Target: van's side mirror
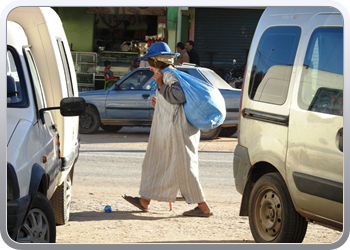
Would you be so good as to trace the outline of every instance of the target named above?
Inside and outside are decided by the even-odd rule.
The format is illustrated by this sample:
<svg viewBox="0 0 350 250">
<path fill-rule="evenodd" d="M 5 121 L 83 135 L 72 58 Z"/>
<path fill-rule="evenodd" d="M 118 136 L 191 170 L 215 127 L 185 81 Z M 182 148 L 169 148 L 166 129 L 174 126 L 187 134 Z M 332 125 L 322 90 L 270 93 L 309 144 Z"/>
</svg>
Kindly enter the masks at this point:
<svg viewBox="0 0 350 250">
<path fill-rule="evenodd" d="M 62 116 L 79 116 L 84 114 L 85 112 L 86 103 L 84 98 L 80 97 L 69 97 L 67 98 L 63 98 L 60 103 L 60 112 Z"/>
<path fill-rule="evenodd" d="M 44 108 L 39 110 L 40 116 L 41 121 L 42 119 L 43 124 L 45 124 L 44 113 L 45 111 L 59 109 L 62 116 L 79 116 L 84 114 L 85 113 L 85 109 L 86 103 L 84 98 L 80 97 L 68 97 L 62 99 L 59 107 L 54 107 Z"/>
<path fill-rule="evenodd" d="M 115 84 L 113 89 L 116 90 L 120 90 L 120 88 L 121 90 L 120 85 Z"/>
</svg>

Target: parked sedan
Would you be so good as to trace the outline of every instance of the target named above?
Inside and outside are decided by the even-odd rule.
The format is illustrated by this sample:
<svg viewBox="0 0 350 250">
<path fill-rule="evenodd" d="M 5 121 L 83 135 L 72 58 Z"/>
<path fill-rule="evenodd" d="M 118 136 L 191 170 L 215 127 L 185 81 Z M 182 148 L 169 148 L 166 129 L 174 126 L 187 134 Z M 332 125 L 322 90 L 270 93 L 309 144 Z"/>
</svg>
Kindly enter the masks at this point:
<svg viewBox="0 0 350 250">
<path fill-rule="evenodd" d="M 80 117 L 80 121 L 79 132 L 88 134 L 96 132 L 100 127 L 106 131 L 118 131 L 124 126 L 151 126 L 154 109 L 151 103 L 151 97 L 156 95 L 155 91 L 156 83 L 152 80 L 153 74 L 149 68 L 137 68 L 107 89 L 79 93 L 86 101 L 86 109 L 85 114 Z M 219 89 L 225 100 L 227 114 L 224 123 L 218 127 L 207 131 L 201 130 L 201 139 L 211 140 L 219 136 L 231 136 L 237 131 L 238 117 L 241 90 L 232 88 L 223 79 L 210 69 L 202 67 L 184 66 L 178 66 L 177 69 L 185 72 L 215 86 Z"/>
</svg>

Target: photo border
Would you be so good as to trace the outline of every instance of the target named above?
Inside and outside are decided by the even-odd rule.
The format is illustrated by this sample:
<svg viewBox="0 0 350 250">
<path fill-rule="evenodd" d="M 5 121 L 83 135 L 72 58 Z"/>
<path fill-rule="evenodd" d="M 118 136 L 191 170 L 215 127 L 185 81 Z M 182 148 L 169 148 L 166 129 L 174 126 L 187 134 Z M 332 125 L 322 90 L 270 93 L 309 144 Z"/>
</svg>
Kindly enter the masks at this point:
<svg viewBox="0 0 350 250">
<path fill-rule="evenodd" d="M 317 243 L 311 244 L 307 243 L 295 244 L 263 244 L 239 243 L 201 244 L 193 243 L 189 244 L 177 243 L 173 244 L 157 243 L 133 244 L 135 243 L 85 244 L 66 243 L 48 244 L 19 244 L 11 240 L 7 235 L 6 220 L 6 203 L 1 201 L 0 214 L 0 227 L 2 240 L 0 246 L 4 249 L 31 249 L 35 250 L 44 249 L 82 249 L 86 250 L 99 248 L 100 249 L 153 249 L 166 249 L 168 250 L 181 248 L 184 249 L 198 249 L 203 250 L 216 248 L 219 249 L 233 249 L 239 247 L 239 249 L 281 249 L 281 248 L 294 250 L 296 248 L 321 250 L 324 249 L 347 249 L 346 247 L 350 245 L 347 241 L 349 234 L 349 211 L 348 213 L 349 201 L 344 194 L 349 194 L 347 183 L 344 182 L 343 186 L 344 206 L 344 226 L 342 235 L 339 240 L 333 243 Z M 121 7 L 132 6 L 160 6 L 177 7 L 181 6 L 194 7 L 227 7 L 234 6 L 240 7 L 294 6 L 331 6 L 336 8 L 342 13 L 344 20 L 344 83 L 349 82 L 349 75 L 347 71 L 350 69 L 350 61 L 349 46 L 350 42 L 349 31 L 350 22 L 348 10 L 349 6 L 348 0 L 328 1 L 323 0 L 301 1 L 298 0 L 291 3 L 274 0 L 269 0 L 261 1 L 257 0 L 237 1 L 234 2 L 226 0 L 221 2 L 197 0 L 188 1 L 180 0 L 169 2 L 157 0 L 145 2 L 139 0 L 135 0 L 130 4 L 117 4 Z M 60 0 L 59 2 L 50 0 L 15 1 L 9 0 L 2 0 L 0 4 L 1 18 L 0 25 L 1 43 L 0 58 L 5 58 L 6 54 L 6 20 L 8 15 L 14 8 L 23 6 L 34 7 L 38 6 L 43 7 L 80 7 L 93 6 L 106 7 L 115 6 L 115 2 L 111 2 L 96 5 L 96 2 L 91 0 L 78 1 Z M 1 124 L 0 141 L 2 141 L 0 150 L 1 154 L 0 159 L 6 159 L 6 131 L 7 129 L 6 122 Z M 348 88 L 344 85 L 344 93 L 346 97 L 344 100 L 344 127 L 348 127 L 349 117 L 349 102 L 350 93 Z M 6 198 L 6 169 L 2 169 L 0 182 L 4 186 L 0 190 L 0 196 L 4 202 Z M 1 60 L 0 74 L 5 83 L 6 67 L 6 60 Z M 344 141 L 344 152 L 349 150 L 347 150 L 349 136 L 345 130 L 343 139 Z M 350 171 L 345 166 L 343 179 L 350 179 Z M 6 112 L 5 105 L 1 105 L 0 113 L 1 117 L 5 118 Z M 344 153 L 343 166 L 347 165 L 350 157 Z M 0 92 L 5 96 L 6 89 L 4 83 L 0 87 Z"/>
</svg>

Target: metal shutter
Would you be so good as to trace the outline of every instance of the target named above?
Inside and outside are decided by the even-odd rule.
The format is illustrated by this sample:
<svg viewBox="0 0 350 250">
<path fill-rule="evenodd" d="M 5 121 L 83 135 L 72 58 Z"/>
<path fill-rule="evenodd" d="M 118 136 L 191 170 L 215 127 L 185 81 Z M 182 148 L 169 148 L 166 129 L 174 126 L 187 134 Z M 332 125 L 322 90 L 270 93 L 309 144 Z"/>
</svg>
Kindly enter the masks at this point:
<svg viewBox="0 0 350 250">
<path fill-rule="evenodd" d="M 264 9 L 257 9 L 211 8 L 195 8 L 195 47 L 199 54 L 201 66 L 211 68 L 222 76 L 232 68 L 232 60 L 236 58 L 236 65 L 242 66 L 246 64 L 246 59 L 257 24 Z M 210 60 L 211 54 L 212 52 L 212 64 Z"/>
</svg>

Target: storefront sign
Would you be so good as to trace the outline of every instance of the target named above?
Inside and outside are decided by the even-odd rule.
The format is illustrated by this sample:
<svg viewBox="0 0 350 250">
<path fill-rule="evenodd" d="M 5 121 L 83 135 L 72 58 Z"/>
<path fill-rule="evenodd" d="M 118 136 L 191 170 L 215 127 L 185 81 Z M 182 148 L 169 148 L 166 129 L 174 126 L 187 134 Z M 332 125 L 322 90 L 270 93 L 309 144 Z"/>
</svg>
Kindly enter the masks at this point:
<svg viewBox="0 0 350 250">
<path fill-rule="evenodd" d="M 87 7 L 86 9 L 87 13 L 94 14 L 116 14 L 118 13 L 118 9 L 120 9 L 117 7 Z"/>
<path fill-rule="evenodd" d="M 164 15 L 166 14 L 165 7 L 119 7 L 119 14 L 125 14 L 142 15 Z"/>
</svg>

